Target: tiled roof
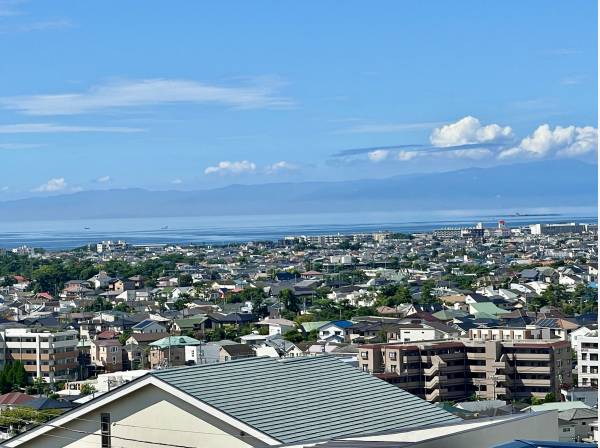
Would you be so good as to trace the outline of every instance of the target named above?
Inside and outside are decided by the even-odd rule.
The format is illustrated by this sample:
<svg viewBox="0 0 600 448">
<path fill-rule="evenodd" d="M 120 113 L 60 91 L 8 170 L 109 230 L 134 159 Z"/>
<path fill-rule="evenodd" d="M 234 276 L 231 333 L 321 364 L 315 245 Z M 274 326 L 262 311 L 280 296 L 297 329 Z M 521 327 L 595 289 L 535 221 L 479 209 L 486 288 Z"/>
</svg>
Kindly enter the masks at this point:
<svg viewBox="0 0 600 448">
<path fill-rule="evenodd" d="M 284 443 L 317 440 L 325 440 L 344 435 L 357 434 L 368 434 L 386 430 L 407 429 L 426 425 L 461 421 L 457 417 L 415 396 L 344 363 L 337 359 L 323 356 L 277 360 L 272 358 L 254 358 L 224 363 L 158 371 L 151 373 L 156 377 L 276 439 Z"/>
</svg>

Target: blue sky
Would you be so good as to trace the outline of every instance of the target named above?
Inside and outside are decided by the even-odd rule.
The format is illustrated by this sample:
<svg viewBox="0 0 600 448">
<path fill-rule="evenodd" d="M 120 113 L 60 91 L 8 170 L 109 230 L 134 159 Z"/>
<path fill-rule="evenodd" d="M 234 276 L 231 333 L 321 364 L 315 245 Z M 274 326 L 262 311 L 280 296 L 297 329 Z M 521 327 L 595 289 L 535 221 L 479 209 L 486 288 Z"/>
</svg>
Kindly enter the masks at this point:
<svg viewBox="0 0 600 448">
<path fill-rule="evenodd" d="M 233 1 L 224 2 L 150 1 L 0 1 L 0 200 L 101 188 L 196 189 L 238 183 L 352 179 L 563 157 L 595 161 L 597 148 L 597 10 L 595 1 L 569 2 L 525 1 L 321 2 Z"/>
</svg>

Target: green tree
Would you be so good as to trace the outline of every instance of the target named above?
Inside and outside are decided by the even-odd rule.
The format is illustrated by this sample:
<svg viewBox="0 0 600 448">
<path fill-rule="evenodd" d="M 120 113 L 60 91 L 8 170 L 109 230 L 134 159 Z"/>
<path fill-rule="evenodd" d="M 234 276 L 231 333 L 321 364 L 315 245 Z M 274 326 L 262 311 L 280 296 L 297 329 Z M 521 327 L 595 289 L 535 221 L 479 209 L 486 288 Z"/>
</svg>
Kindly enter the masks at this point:
<svg viewBox="0 0 600 448">
<path fill-rule="evenodd" d="M 191 275 L 189 274 L 180 274 L 178 278 L 178 285 L 182 287 L 188 287 L 193 285 L 193 280 Z"/>
<path fill-rule="evenodd" d="M 425 280 L 421 286 L 420 293 L 420 299 L 422 303 L 430 303 L 435 300 L 434 299 L 434 295 L 433 297 L 432 292 L 434 286 L 434 282 L 431 280 Z"/>
<path fill-rule="evenodd" d="M 280 291 L 279 296 L 280 299 L 283 303 L 287 311 L 297 314 L 300 310 L 300 306 L 299 301 L 297 297 L 291 289 L 287 288 Z"/>
<path fill-rule="evenodd" d="M 118 339 L 121 344 L 121 345 L 125 345 L 126 341 L 129 339 L 132 334 L 132 332 L 130 329 L 126 329 L 119 335 Z"/>
<path fill-rule="evenodd" d="M 86 383 L 87 384 L 83 384 L 80 390 L 80 394 L 83 396 L 89 395 L 94 393 L 96 390 L 94 386 L 92 384 Z"/>
<path fill-rule="evenodd" d="M 304 339 L 301 333 L 296 330 L 290 330 L 283 335 L 284 339 L 291 342 L 295 343 L 302 342 Z"/>
<path fill-rule="evenodd" d="M 27 374 L 23 364 L 21 361 L 15 361 L 11 363 L 10 368 L 12 372 L 11 372 L 13 387 L 13 389 L 24 388 L 27 384 Z"/>
</svg>

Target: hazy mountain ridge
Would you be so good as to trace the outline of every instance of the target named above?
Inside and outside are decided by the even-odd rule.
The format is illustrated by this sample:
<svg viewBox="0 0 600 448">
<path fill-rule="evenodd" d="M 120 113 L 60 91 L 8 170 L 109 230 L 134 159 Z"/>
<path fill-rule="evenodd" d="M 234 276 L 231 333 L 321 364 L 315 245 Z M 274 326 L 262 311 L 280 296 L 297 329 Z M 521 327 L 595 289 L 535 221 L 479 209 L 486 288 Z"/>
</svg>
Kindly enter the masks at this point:
<svg viewBox="0 0 600 448">
<path fill-rule="evenodd" d="M 573 160 L 549 160 L 487 168 L 472 168 L 455 171 L 391 177 L 383 179 L 370 179 L 330 182 L 275 183 L 252 185 L 235 185 L 209 190 L 183 191 L 152 191 L 140 189 L 91 190 L 68 194 L 0 202 L 0 218 L 9 221 L 31 220 L 80 219 L 249 214 L 274 214 L 349 211 L 384 211 L 396 209 L 442 209 L 509 208 L 575 206 L 589 206 L 597 204 L 597 166 Z"/>
</svg>

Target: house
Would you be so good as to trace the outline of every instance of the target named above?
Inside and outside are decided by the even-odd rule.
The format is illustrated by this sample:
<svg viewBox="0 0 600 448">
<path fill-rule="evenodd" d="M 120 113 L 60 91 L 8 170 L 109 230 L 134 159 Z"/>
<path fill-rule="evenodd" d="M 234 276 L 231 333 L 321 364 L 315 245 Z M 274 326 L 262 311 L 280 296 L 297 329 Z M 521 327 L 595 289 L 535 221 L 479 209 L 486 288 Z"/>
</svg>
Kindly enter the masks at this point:
<svg viewBox="0 0 600 448">
<path fill-rule="evenodd" d="M 191 346 L 198 348 L 202 343 L 197 339 L 186 336 L 169 336 L 158 340 L 149 344 L 149 363 L 151 369 L 175 366 L 183 366 L 188 361 L 196 363 L 198 350 L 194 353 L 194 357 L 190 358 L 192 354 L 186 347 Z"/>
<path fill-rule="evenodd" d="M 564 442 L 579 441 L 583 439 L 592 440 L 592 427 L 597 426 L 598 416 L 597 410 L 586 405 L 583 402 L 577 401 L 571 402 L 554 402 L 531 406 L 523 409 L 522 412 L 531 412 L 558 411 L 558 428 L 559 440 Z"/>
<path fill-rule="evenodd" d="M 227 340 L 224 340 L 216 342 L 211 342 L 203 345 L 202 362 L 204 364 L 211 364 L 255 357 L 256 353 L 250 345 Z"/>
<path fill-rule="evenodd" d="M 318 341 L 339 342 L 344 342 L 346 338 L 347 334 L 347 329 L 351 327 L 353 323 L 351 321 L 341 320 L 329 322 L 322 326 L 318 328 Z"/>
<path fill-rule="evenodd" d="M 569 340 L 571 332 L 579 328 L 579 325 L 567 319 L 559 318 L 541 318 L 535 322 L 535 327 L 542 329 L 543 338 L 558 338 L 562 340 Z"/>
<path fill-rule="evenodd" d="M 133 285 L 135 289 L 140 289 L 144 287 L 144 280 L 143 276 L 139 275 L 135 275 L 128 278 L 129 281 L 133 282 Z"/>
<path fill-rule="evenodd" d="M 256 325 L 263 326 L 268 326 L 270 336 L 277 335 L 282 335 L 290 331 L 295 329 L 296 327 L 294 322 L 286 319 L 273 319 L 267 318 L 262 321 L 257 322 Z"/>
<path fill-rule="evenodd" d="M 118 279 L 113 279 L 109 281 L 108 288 L 109 291 L 112 291 L 120 293 L 126 290 L 133 289 L 135 289 L 134 284 L 134 282 L 127 279 L 120 279 L 116 278 Z"/>
<path fill-rule="evenodd" d="M 130 369 L 138 367 L 144 368 L 149 365 L 148 354 L 150 342 L 151 343 L 169 336 L 169 333 L 133 333 L 125 342 L 123 349 L 125 356 L 125 363 L 124 368 L 129 368 Z"/>
<path fill-rule="evenodd" d="M 591 408 L 587 409 L 583 408 L 576 408 L 560 412 L 558 414 L 559 433 L 560 441 L 590 441 L 594 440 L 593 427 L 597 428 L 598 420 L 598 410 Z"/>
<path fill-rule="evenodd" d="M 34 399 L 36 397 L 20 392 L 11 392 L 0 395 L 0 409 L 5 409 L 10 408 L 21 405 Z"/>
<path fill-rule="evenodd" d="M 121 343 L 116 339 L 100 339 L 91 341 L 90 349 L 91 363 L 99 369 L 109 373 L 123 370 L 123 355 Z"/>
<path fill-rule="evenodd" d="M 173 322 L 172 329 L 176 334 L 197 333 L 195 332 L 204 333 L 208 329 L 212 328 L 211 324 L 213 321 L 208 320 L 207 316 L 203 314 L 198 315 L 181 319 L 175 319 Z"/>
<path fill-rule="evenodd" d="M 509 313 L 509 311 L 500 308 L 493 303 L 488 301 L 489 302 L 478 302 L 469 304 L 469 313 L 475 316 L 475 318 L 482 316 L 492 316 L 497 318 Z"/>
<path fill-rule="evenodd" d="M 89 284 L 90 284 L 96 289 L 103 289 L 107 287 L 112 279 L 112 277 L 108 275 L 105 271 L 100 271 L 99 273 L 93 276 L 87 280 Z"/>
<path fill-rule="evenodd" d="M 163 333 L 167 330 L 165 325 L 160 322 L 150 319 L 146 319 L 132 326 L 131 329 L 133 333 Z"/>
</svg>

